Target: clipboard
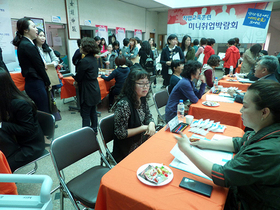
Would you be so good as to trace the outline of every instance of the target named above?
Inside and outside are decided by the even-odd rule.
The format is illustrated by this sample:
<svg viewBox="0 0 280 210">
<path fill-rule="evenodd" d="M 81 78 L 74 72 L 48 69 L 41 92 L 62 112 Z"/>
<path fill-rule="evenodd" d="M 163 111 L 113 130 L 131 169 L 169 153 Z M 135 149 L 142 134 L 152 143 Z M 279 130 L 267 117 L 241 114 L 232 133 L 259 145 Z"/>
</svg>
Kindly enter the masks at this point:
<svg viewBox="0 0 280 210">
<path fill-rule="evenodd" d="M 57 72 L 55 68 L 53 63 L 49 63 L 51 64 L 47 64 L 47 68 L 46 72 L 48 76 L 51 83 L 51 87 L 52 86 L 60 84 L 58 77 Z"/>
</svg>

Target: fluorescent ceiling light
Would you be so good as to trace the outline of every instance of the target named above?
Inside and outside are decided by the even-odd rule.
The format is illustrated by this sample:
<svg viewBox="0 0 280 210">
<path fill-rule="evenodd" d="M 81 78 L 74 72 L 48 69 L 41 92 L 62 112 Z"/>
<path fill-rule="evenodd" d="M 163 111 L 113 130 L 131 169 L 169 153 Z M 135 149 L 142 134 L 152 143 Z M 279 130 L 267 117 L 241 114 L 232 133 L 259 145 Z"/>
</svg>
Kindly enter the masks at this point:
<svg viewBox="0 0 280 210">
<path fill-rule="evenodd" d="M 194 1 L 188 0 L 172 0 L 174 1 L 168 0 L 153 0 L 159 3 L 167 6 L 173 9 L 178 8 L 184 8 L 201 7 L 205 6 L 224 5 L 242 4 L 249 3 L 256 3 L 265 2 L 267 1 L 257 0 L 216 0 L 212 1 L 206 0 L 192 0 Z M 270 0 L 270 2 L 273 2 L 278 1 L 280 0 Z"/>
</svg>

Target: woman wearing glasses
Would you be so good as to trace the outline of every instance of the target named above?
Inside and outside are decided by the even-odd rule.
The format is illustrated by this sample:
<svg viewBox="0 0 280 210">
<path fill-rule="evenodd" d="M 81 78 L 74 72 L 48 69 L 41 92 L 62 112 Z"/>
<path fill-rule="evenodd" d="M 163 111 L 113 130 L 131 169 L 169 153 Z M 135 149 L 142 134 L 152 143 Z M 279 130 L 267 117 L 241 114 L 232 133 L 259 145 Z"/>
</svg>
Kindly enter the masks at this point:
<svg viewBox="0 0 280 210">
<path fill-rule="evenodd" d="M 155 125 L 147 103 L 147 99 L 146 98 L 150 88 L 149 75 L 145 70 L 139 69 L 135 69 L 130 72 L 127 78 L 118 99 L 113 108 L 115 114 L 114 119 L 114 138 L 113 155 L 116 161 L 119 162 L 144 142 L 147 138 L 155 133 Z"/>
</svg>

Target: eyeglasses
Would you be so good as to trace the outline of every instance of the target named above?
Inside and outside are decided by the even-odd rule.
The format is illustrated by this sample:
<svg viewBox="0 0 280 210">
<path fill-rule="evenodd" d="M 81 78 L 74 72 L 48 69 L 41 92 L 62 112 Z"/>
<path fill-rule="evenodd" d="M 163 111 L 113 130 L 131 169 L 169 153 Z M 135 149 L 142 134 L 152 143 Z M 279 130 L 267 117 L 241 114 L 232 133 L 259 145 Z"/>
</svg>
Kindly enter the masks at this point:
<svg viewBox="0 0 280 210">
<path fill-rule="evenodd" d="M 148 83 L 135 83 L 140 86 L 138 87 L 144 88 L 146 85 L 146 87 L 150 87 L 151 83 L 150 82 Z"/>
</svg>

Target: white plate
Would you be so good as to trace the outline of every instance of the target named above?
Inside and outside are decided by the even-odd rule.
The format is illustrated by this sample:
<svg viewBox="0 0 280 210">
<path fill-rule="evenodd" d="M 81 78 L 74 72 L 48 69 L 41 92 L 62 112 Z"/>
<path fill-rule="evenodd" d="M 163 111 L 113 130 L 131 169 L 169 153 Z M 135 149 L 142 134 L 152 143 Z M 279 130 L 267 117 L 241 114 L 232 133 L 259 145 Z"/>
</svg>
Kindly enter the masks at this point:
<svg viewBox="0 0 280 210">
<path fill-rule="evenodd" d="M 206 101 L 202 102 L 203 105 L 212 107 L 216 107 L 220 105 L 218 102 L 212 101 Z"/>
<path fill-rule="evenodd" d="M 164 164 L 154 163 L 147 163 L 149 164 L 145 164 L 138 168 L 137 173 L 137 175 L 136 173 L 138 179 L 143 183 L 147 185 L 154 186 L 162 186 L 167 184 L 172 181 L 174 175 L 173 174 L 172 170 L 168 167 L 165 165 L 163 166 L 167 169 L 168 169 L 171 174 L 168 174 L 168 178 L 164 181 L 159 184 L 157 184 L 150 182 L 143 178 L 138 175 L 139 174 L 149 166 L 147 165 L 151 165 L 155 167 L 156 166 L 160 167 Z"/>
</svg>

